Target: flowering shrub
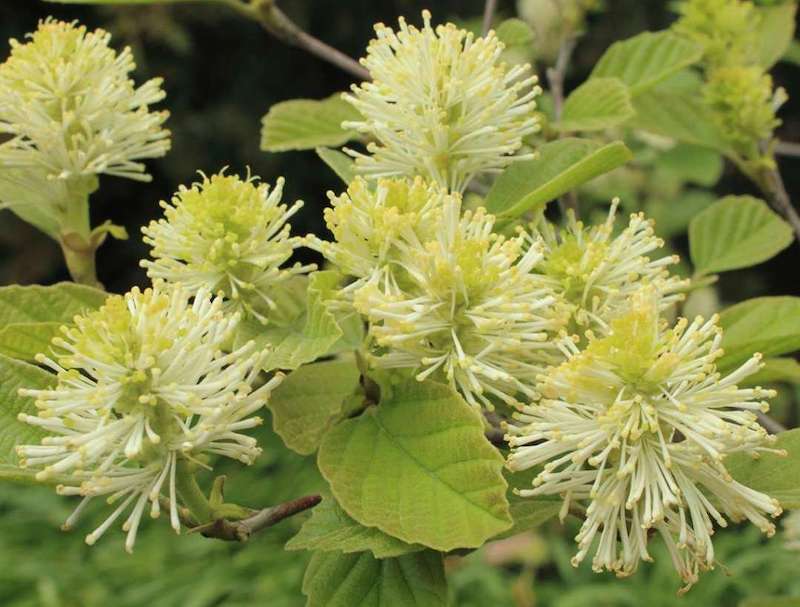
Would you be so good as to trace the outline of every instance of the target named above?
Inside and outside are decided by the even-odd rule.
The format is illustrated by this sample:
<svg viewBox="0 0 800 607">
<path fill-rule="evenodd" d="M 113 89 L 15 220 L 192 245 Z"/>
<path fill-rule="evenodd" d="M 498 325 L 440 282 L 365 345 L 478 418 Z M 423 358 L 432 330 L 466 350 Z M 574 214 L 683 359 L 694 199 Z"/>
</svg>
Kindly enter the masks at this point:
<svg viewBox="0 0 800 607">
<path fill-rule="evenodd" d="M 76 503 L 63 528 L 79 528 L 88 503 L 101 496 L 109 511 L 85 540 L 92 546 L 120 521 L 131 553 L 145 518 L 166 514 L 173 531 L 195 530 L 211 540 L 241 541 L 302 511 L 312 510 L 286 548 L 312 551 L 302 588 L 309 605 L 449 605 L 445 559 L 529 532 L 557 517 L 562 525 L 576 524 L 574 567 L 590 556 L 592 570 L 632 577 L 644 561 L 667 560 L 674 569 L 675 588 L 685 593 L 719 563 L 713 535 L 733 523 L 748 522 L 769 538 L 783 527 L 786 547 L 797 548 L 797 516 L 783 512 L 800 508 L 800 434 L 768 415 L 777 385 L 800 378 L 793 354 L 800 346 L 800 300 L 789 296 L 756 298 L 725 307 L 698 304 L 722 273 L 763 263 L 800 238 L 800 220 L 782 182 L 775 157 L 779 109 L 788 93 L 774 87 L 769 71 L 793 37 L 794 3 L 765 6 L 745 0 L 683 0 L 671 30 L 643 33 L 609 46 L 585 82 L 564 94 L 564 77 L 573 47 L 595 2 L 572 2 L 556 28 L 549 2 L 520 3 L 520 19 L 496 20 L 489 1 L 482 33 L 421 14 L 421 25 L 377 26 L 360 64 L 301 31 L 271 0 L 219 0 L 278 36 L 342 67 L 359 80 L 348 94 L 279 103 L 263 118 L 262 147 L 269 152 L 312 149 L 344 181 L 322 213 L 329 233 L 301 235 L 291 224 L 303 202 L 283 203 L 284 178 L 221 170 L 177 190 L 160 217 L 141 229 L 151 257 L 140 262 L 152 284 L 120 295 L 106 293 L 95 275 L 95 254 L 106 237 L 128 236 L 110 221 L 92 228 L 89 201 L 101 174 L 147 181 L 144 161 L 169 152 L 168 113 L 150 108 L 165 99 L 160 79 L 134 85 L 132 52 L 114 50 L 109 34 L 47 17 L 24 42 L 12 41 L 0 81 L 0 204 L 59 242 L 73 283 L 0 287 L 0 420 L 0 480 L 21 484 L 45 484 Z M 657 175 L 652 158 L 732 163 L 763 194 L 706 201 L 697 213 L 597 194 L 626 171 Z M 257 462 L 263 450 L 253 433 L 266 407 L 285 450 L 315 457 L 325 490 L 279 503 L 226 502 L 222 475 L 207 483 L 207 471 Z M 550 64 L 544 93 L 529 61 Z M 672 252 L 682 233 L 688 233 L 688 260 Z M 294 261 L 300 248 L 318 256 L 318 264 Z M 649 214 L 666 220 L 668 235 Z"/>
</svg>

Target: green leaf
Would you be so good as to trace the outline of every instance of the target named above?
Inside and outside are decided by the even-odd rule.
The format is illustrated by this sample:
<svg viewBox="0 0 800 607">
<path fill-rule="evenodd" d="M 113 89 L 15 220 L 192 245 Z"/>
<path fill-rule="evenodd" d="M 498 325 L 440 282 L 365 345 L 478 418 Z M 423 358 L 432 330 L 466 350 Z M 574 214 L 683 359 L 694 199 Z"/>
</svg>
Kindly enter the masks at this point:
<svg viewBox="0 0 800 607">
<path fill-rule="evenodd" d="M 644 92 L 683 69 L 699 61 L 702 55 L 702 49 L 693 42 L 667 31 L 645 32 L 626 40 L 616 42 L 605 52 L 591 73 L 590 79 L 613 77 L 617 78 L 630 87 L 630 95 L 635 96 Z"/>
<path fill-rule="evenodd" d="M 725 467 L 737 481 L 753 489 L 767 494 L 779 500 L 784 509 L 800 509 L 800 428 L 778 433 L 775 448 L 784 450 L 789 454 L 785 457 L 767 453 L 755 458 L 745 453 L 734 453 L 725 460 Z"/>
<path fill-rule="evenodd" d="M 440 550 L 480 546 L 489 538 L 509 528 L 511 523 L 506 496 L 507 484 L 501 473 L 504 458 L 485 440 L 481 416 L 448 387 L 437 383 L 404 380 L 395 385 L 383 385 L 381 403 L 368 409 L 359 417 L 342 422 L 330 430 L 323 439 L 318 455 L 319 469 L 331 485 L 333 494 L 347 513 L 363 525 L 375 527 L 408 543 L 418 543 Z"/>
<path fill-rule="evenodd" d="M 800 298 L 782 296 L 780 297 L 764 297 L 747 300 L 724 310 L 720 315 L 720 324 L 724 331 L 721 345 L 726 355 L 717 363 L 721 369 L 730 369 L 744 362 L 756 352 L 760 352 L 766 357 L 772 357 L 800 350 Z"/>
<path fill-rule="evenodd" d="M 108 296 L 106 292 L 90 287 L 67 282 L 49 286 L 15 286 L 0 287 L 0 326 L 13 323 L 48 322 L 71 323 L 74 316 L 100 307 Z"/>
<path fill-rule="evenodd" d="M 322 502 L 312 510 L 311 516 L 303 525 L 299 532 L 286 545 L 286 550 L 303 550 L 336 551 L 347 553 L 371 551 L 376 559 L 389 558 L 424 550 L 424 546 L 408 544 L 381 531 L 374 527 L 365 527 L 350 517 L 332 497 L 326 495 Z"/>
<path fill-rule="evenodd" d="M 645 212 L 655 223 L 655 231 L 661 238 L 670 238 L 685 233 L 692 219 L 716 201 L 715 196 L 708 191 L 700 190 L 690 190 L 668 200 L 652 199 L 646 203 Z"/>
<path fill-rule="evenodd" d="M 270 152 L 313 149 L 319 147 L 337 147 L 356 137 L 355 131 L 343 129 L 341 125 L 343 121 L 358 120 L 361 115 L 337 93 L 326 99 L 322 100 L 297 99 L 274 104 L 262 121 L 262 130 L 261 149 Z"/>
<path fill-rule="evenodd" d="M 60 334 L 60 328 L 65 324 L 58 322 L 40 322 L 38 323 L 14 323 L 0 328 L 0 354 L 21 360 L 33 361 L 38 353 L 47 353 L 51 346 L 51 340 Z"/>
<path fill-rule="evenodd" d="M 430 550 L 378 561 L 368 552 L 352 554 L 342 554 L 331 552 L 318 552 L 313 555 L 303 579 L 303 592 L 308 598 L 307 607 L 445 607 L 447 603 L 447 590 L 442 555 Z"/>
<path fill-rule="evenodd" d="M 496 179 L 486 198 L 486 207 L 489 212 L 502 217 L 513 218 L 542 207 L 548 202 L 593 179 L 616 168 L 631 159 L 631 153 L 622 142 L 616 142 L 603 146 L 591 140 L 572 138 L 566 138 L 543 145 L 539 150 L 539 155 L 536 159 L 514 163 Z"/>
<path fill-rule="evenodd" d="M 722 175 L 724 164 L 722 157 L 715 151 L 701 146 L 686 144 L 678 144 L 660 155 L 657 159 L 657 169 L 667 172 L 686 182 L 708 187 L 715 185 Z"/>
<path fill-rule="evenodd" d="M 760 20 L 757 26 L 757 39 L 759 47 L 757 51 L 758 65 L 767 70 L 780 60 L 789 49 L 794 37 L 797 8 L 796 2 L 786 2 L 777 6 L 761 7 L 756 8 L 760 16 Z"/>
<path fill-rule="evenodd" d="M 558 130 L 566 132 L 577 131 L 595 131 L 609 129 L 624 123 L 634 115 L 633 107 L 628 89 L 623 82 L 616 78 L 594 78 L 585 82 L 571 93 L 565 101 L 561 121 L 554 125 Z"/>
<path fill-rule="evenodd" d="M 32 472 L 18 468 L 15 447 L 22 444 L 38 444 L 46 434 L 39 428 L 20 421 L 16 418 L 20 413 L 37 414 L 33 398 L 20 396 L 18 392 L 20 388 L 43 389 L 53 385 L 55 376 L 35 366 L 0 355 L 0 480 L 8 480 L 33 482 Z"/>
<path fill-rule="evenodd" d="M 505 20 L 499 24 L 495 30 L 497 37 L 507 48 L 521 46 L 528 46 L 534 42 L 535 35 L 533 30 L 529 24 L 521 19 L 517 18 L 511 18 Z"/>
<path fill-rule="evenodd" d="M 558 515 L 563 503 L 561 498 L 557 496 L 522 497 L 509 490 L 508 497 L 511 515 L 513 520 L 513 527 L 499 535 L 494 539 L 503 539 L 538 527 L 552 518 Z M 509 485 L 511 489 L 530 488 L 533 478 L 542 470 L 535 468 L 529 470 L 510 474 L 508 480 Z"/>
<path fill-rule="evenodd" d="M 330 423 L 340 412 L 345 399 L 352 395 L 359 385 L 360 374 L 354 360 L 333 360 L 305 365 L 292 372 L 271 395 L 268 404 L 273 416 L 273 428 L 289 448 L 303 455 L 308 455 L 315 452 L 323 435 Z"/>
<path fill-rule="evenodd" d="M 279 294 L 278 313 L 283 317 L 274 319 L 270 315 L 270 323 L 265 326 L 254 320 L 249 320 L 242 324 L 237 335 L 236 344 L 242 344 L 252 339 L 261 347 L 271 346 L 272 350 L 264 364 L 265 370 L 280 369 L 292 370 L 336 351 L 344 334 L 333 313 L 328 309 L 325 301 L 334 289 L 338 288 L 341 277 L 336 271 L 313 272 L 308 281 L 304 306 L 301 289 L 306 281 L 296 281 L 288 291 Z"/>
<path fill-rule="evenodd" d="M 791 358 L 771 358 L 764 361 L 764 365 L 761 370 L 741 381 L 739 385 L 746 386 L 757 386 L 776 383 L 784 383 L 800 384 L 800 362 Z"/>
<path fill-rule="evenodd" d="M 761 200 L 747 196 L 727 196 L 703 211 L 692 220 L 689 227 L 690 253 L 698 275 L 704 275 L 753 266 L 771 258 L 791 244 L 793 240 L 792 228 Z"/>
<path fill-rule="evenodd" d="M 703 101 L 699 83 L 691 83 L 680 87 L 658 87 L 633 97 L 633 104 L 636 115 L 627 123 L 631 128 L 645 131 L 681 142 L 703 146 L 724 153 L 729 150 L 729 146 L 716 124 L 708 108 Z"/>
<path fill-rule="evenodd" d="M 356 176 L 354 161 L 348 156 L 340 151 L 325 147 L 317 147 L 315 150 L 317 154 L 326 164 L 332 170 L 340 177 L 345 184 L 348 184 L 354 180 Z"/>
</svg>

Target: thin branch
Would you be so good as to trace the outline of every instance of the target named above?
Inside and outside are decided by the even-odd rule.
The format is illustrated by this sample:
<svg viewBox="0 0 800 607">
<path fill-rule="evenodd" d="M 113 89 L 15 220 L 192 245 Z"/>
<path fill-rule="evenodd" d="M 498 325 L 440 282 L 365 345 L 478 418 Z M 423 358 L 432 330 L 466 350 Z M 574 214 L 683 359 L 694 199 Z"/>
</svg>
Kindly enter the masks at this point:
<svg viewBox="0 0 800 607">
<path fill-rule="evenodd" d="M 757 415 L 759 423 L 768 431 L 773 434 L 784 432 L 787 428 L 780 423 L 761 411 L 757 411 Z"/>
<path fill-rule="evenodd" d="M 771 203 L 776 209 L 789 223 L 794 230 L 796 239 L 800 242 L 800 217 L 793 205 L 786 189 L 781 175 L 778 169 L 774 168 L 763 172 L 759 184 Z"/>
<path fill-rule="evenodd" d="M 800 143 L 788 142 L 782 141 L 778 141 L 775 146 L 774 152 L 778 155 L 793 157 L 800 157 Z"/>
<path fill-rule="evenodd" d="M 260 23 L 264 29 L 272 35 L 286 44 L 302 49 L 336 66 L 357 78 L 363 80 L 369 80 L 370 76 L 368 71 L 355 60 L 337 49 L 318 39 L 304 31 L 287 16 L 277 5 L 276 0 L 251 0 L 248 5 L 240 0 L 218 0 L 243 15 Z"/>
<path fill-rule="evenodd" d="M 573 36 L 569 36 L 562 41 L 555 65 L 547 70 L 546 72 L 551 94 L 553 98 L 555 117 L 556 121 L 560 120 L 563 111 L 564 99 L 564 82 L 571 57 L 577 43 L 577 39 Z M 558 201 L 563 213 L 570 208 L 577 216 L 578 210 L 577 198 L 574 192 L 568 192 Z"/>
<path fill-rule="evenodd" d="M 309 495 L 268 508 L 264 509 L 244 519 L 236 521 L 229 521 L 225 519 L 218 519 L 210 523 L 194 528 L 191 532 L 199 532 L 205 537 L 231 541 L 246 542 L 252 534 L 275 525 L 279 523 L 285 519 L 312 508 L 319 504 L 322 499 L 320 495 Z"/>
<path fill-rule="evenodd" d="M 483 17 L 482 32 L 484 36 L 488 33 L 492 26 L 492 24 L 497 5 L 497 0 L 486 0 L 485 5 Z"/>
</svg>

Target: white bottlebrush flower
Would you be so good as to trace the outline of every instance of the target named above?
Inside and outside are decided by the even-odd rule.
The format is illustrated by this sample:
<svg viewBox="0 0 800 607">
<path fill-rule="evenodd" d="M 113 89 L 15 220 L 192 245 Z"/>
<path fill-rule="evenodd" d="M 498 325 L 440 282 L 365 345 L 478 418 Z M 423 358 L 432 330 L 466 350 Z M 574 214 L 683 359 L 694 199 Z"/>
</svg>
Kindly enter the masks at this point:
<svg viewBox="0 0 800 607">
<path fill-rule="evenodd" d="M 373 188 L 362 178 L 356 178 L 348 187 L 347 192 L 339 196 L 328 193 L 332 206 L 324 211 L 326 225 L 333 235 L 334 242 L 323 241 L 314 235 L 306 236 L 306 246 L 322 253 L 327 260 L 335 264 L 343 273 L 358 279 L 349 285 L 344 295 L 350 294 L 375 275 L 379 274 L 396 261 L 403 242 L 425 241 L 434 236 L 444 202 L 455 198 L 437 186 L 429 184 L 418 177 L 412 181 L 401 179 L 380 179 Z"/>
<path fill-rule="evenodd" d="M 139 160 L 163 156 L 170 148 L 170 133 L 162 127 L 168 112 L 151 112 L 149 106 L 165 98 L 160 79 L 154 79 L 137 88 L 129 76 L 136 66 L 129 48 L 117 53 L 109 47 L 110 35 L 101 29 L 89 33 L 84 26 L 47 19 L 43 21 L 25 44 L 11 39 L 11 55 L 0 67 L 0 132 L 11 138 L 0 146 L 0 162 L 4 167 L 41 168 L 52 178 L 67 179 L 89 177 L 102 173 L 140 180 L 150 179 Z"/>
<path fill-rule="evenodd" d="M 204 289 L 225 295 L 227 309 L 240 311 L 265 323 L 275 306 L 273 289 L 292 277 L 315 269 L 314 265 L 295 264 L 287 268 L 282 268 L 303 240 L 298 237 L 291 237 L 289 220 L 303 205 L 299 200 L 290 207 L 280 204 L 285 180 L 279 178 L 273 188 L 252 178 L 242 179 L 220 173 L 204 179 L 188 188 L 182 186 L 169 203 L 162 201 L 165 217 L 142 229 L 145 242 L 151 246 L 153 259 L 140 262 L 151 279 L 163 279 L 170 283 L 180 283 L 193 292 Z"/>
<path fill-rule="evenodd" d="M 398 33 L 382 24 L 376 25 L 377 38 L 371 41 L 362 63 L 369 71 L 373 80 L 351 88 L 354 93 L 343 96 L 363 115 L 363 120 L 343 124 L 378 141 L 368 144 L 368 156 L 351 150 L 361 173 L 375 177 L 420 175 L 452 191 L 461 192 L 472 178 L 479 173 L 499 171 L 515 160 L 531 158 L 527 155 L 512 156 L 521 148 L 523 137 L 540 129 L 534 99 L 541 91 L 526 65 L 509 68 L 499 60 L 504 47 L 493 31 L 480 39 L 450 23 L 432 28 L 430 12 L 423 11 L 423 29 L 410 26 L 401 17 Z"/>
<path fill-rule="evenodd" d="M 535 246 L 523 252 L 524 236 L 507 239 L 492 232 L 495 218 L 482 209 L 459 216 L 460 206 L 458 199 L 451 199 L 445 205 L 436 237 L 427 243 L 405 242 L 399 271 L 375 278 L 355 294 L 355 307 L 370 320 L 370 335 L 382 350 L 374 359 L 378 366 L 417 369 L 417 379 L 422 381 L 435 373 L 442 375 L 471 404 L 493 408 L 492 399 L 514 404 L 519 394 L 528 399 L 536 395 L 532 388 L 535 378 L 546 365 L 558 360 L 559 352 L 551 338 L 561 327 L 563 320 L 552 293 L 532 271 L 541 258 L 541 251 Z"/>
<path fill-rule="evenodd" d="M 735 384 L 761 367 L 759 354 L 723 378 L 714 365 L 720 355 L 721 332 L 714 317 L 709 322 L 699 318 L 690 323 L 681 318 L 672 330 L 659 317 L 655 291 L 645 289 L 634 296 L 629 312 L 612 321 L 609 336 L 590 339 L 587 347 L 542 376 L 538 387 L 543 400 L 521 408 L 507 434 L 512 451 L 507 464 L 512 471 L 544 466 L 530 487 L 517 491 L 523 496 L 562 495 L 564 517 L 573 502 L 589 500 L 584 522 L 576 539 L 579 549 L 572 562 L 577 566 L 592 549 L 594 570 L 611 570 L 622 576 L 634 573 L 640 560 L 651 560 L 647 548 L 651 530 L 662 535 L 679 573 L 689 586 L 696 581 L 700 570 L 714 567 L 713 523 L 725 528 L 727 521 L 748 519 L 769 535 L 776 529 L 765 515 L 776 516 L 782 511 L 777 501 L 734 480 L 725 468 L 725 457 L 737 451 L 757 455 L 775 441 L 757 422 L 755 412 L 769 409 L 763 399 L 775 393 L 759 388 L 740 389 Z"/>
<path fill-rule="evenodd" d="M 588 329 L 606 332 L 609 321 L 626 308 L 631 296 L 646 284 L 662 295 L 658 300 L 663 309 L 685 298 L 682 292 L 688 285 L 688 281 L 669 274 L 668 266 L 678 262 L 679 258 L 674 255 L 652 260 L 647 256 L 664 246 L 664 241 L 654 235 L 654 222 L 645 218 L 642 213 L 632 214 L 627 227 L 617 236 L 613 235 L 615 217 L 620 200 L 614 199 L 606 223 L 588 227 L 576 219 L 574 213 L 568 213 L 566 228 L 559 230 L 542 218 L 532 231 L 531 241 L 544 247 L 544 258 L 538 268 L 553 289 L 572 310 L 572 330 L 581 333 Z"/>
<path fill-rule="evenodd" d="M 70 528 L 91 498 L 106 495 L 108 503 L 117 506 L 105 522 L 85 538 L 92 545 L 126 509 L 133 508 L 122 529 L 127 530 L 126 550 L 132 550 L 145 507 L 150 503 L 150 516 L 159 516 L 161 495 L 169 500 L 171 524 L 177 532 L 180 528 L 176 490 L 176 469 L 182 460 L 201 464 L 203 454 L 217 454 L 250 464 L 260 452 L 255 440 L 241 432 L 262 423 L 254 416 L 283 377 L 278 375 L 259 387 L 258 377 L 265 352 L 256 350 L 252 342 L 228 354 L 222 351 L 239 321 L 238 315 L 223 315 L 223 301 L 204 292 L 197 294 L 189 305 L 189 293 L 179 287 L 165 291 L 160 283 L 144 292 L 135 289 L 124 296 L 111 296 L 100 310 L 75 318 L 75 327 L 63 329 L 64 337 L 54 339 L 55 360 L 40 354 L 36 360 L 56 372 L 56 385 L 51 389 L 19 391 L 21 395 L 35 397 L 39 415 L 20 414 L 20 419 L 49 433 L 39 445 L 24 445 L 17 448 L 22 466 L 38 468 L 37 480 L 64 479 L 56 490 L 62 495 L 83 495 L 83 500 L 64 526 Z"/>
</svg>

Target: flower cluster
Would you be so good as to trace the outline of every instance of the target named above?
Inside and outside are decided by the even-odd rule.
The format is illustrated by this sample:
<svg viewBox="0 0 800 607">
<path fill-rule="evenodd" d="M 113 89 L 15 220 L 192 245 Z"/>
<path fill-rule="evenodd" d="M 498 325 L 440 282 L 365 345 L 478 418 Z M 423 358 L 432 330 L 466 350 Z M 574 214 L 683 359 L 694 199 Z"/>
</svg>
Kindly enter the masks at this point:
<svg viewBox="0 0 800 607">
<path fill-rule="evenodd" d="M 541 93 L 535 76 L 528 76 L 528 66 L 508 67 L 498 61 L 504 47 L 493 32 L 480 39 L 450 23 L 432 28 L 430 12 L 424 11 L 422 30 L 409 25 L 401 17 L 399 33 L 379 23 L 376 27 L 377 38 L 371 42 L 363 62 L 373 80 L 352 88 L 352 95 L 343 96 L 363 115 L 364 119 L 343 124 L 376 140 L 368 145 L 368 155 L 350 150 L 361 173 L 373 177 L 420 176 L 454 192 L 461 192 L 476 174 L 499 171 L 513 161 L 531 157 L 526 154 L 512 156 L 522 147 L 522 138 L 539 129 L 534 98 Z"/>
<path fill-rule="evenodd" d="M 160 79 L 150 80 L 138 88 L 129 77 L 135 66 L 131 52 L 127 48 L 119 54 L 109 47 L 110 35 L 102 30 L 87 32 L 85 27 L 49 19 L 42 22 L 26 44 L 11 39 L 12 54 L 0 67 L 0 131 L 11 138 L 0 146 L 0 159 L 4 167 L 35 169 L 50 178 L 67 179 L 89 177 L 102 173 L 140 180 L 148 179 L 140 160 L 163 156 L 170 147 L 169 131 L 162 128 L 169 113 L 150 111 L 150 106 L 165 98 Z"/>
<path fill-rule="evenodd" d="M 542 250 L 535 245 L 524 250 L 526 234 L 508 239 L 493 233 L 494 217 L 481 209 L 460 215 L 460 200 L 450 198 L 445 204 L 434 237 L 425 243 L 413 238 L 398 241 L 401 257 L 398 271 L 375 277 L 355 293 L 354 305 L 370 322 L 370 334 L 381 350 L 374 360 L 381 367 L 416 369 L 418 381 L 439 373 L 471 404 L 493 409 L 493 398 L 509 404 L 517 404 L 519 395 L 529 399 L 537 396 L 532 387 L 538 374 L 561 356 L 557 342 L 553 338 L 563 326 L 564 319 L 553 293 L 533 270 L 542 257 Z"/>
<path fill-rule="evenodd" d="M 704 62 L 712 69 L 719 67 L 752 63 L 755 55 L 757 39 L 756 26 L 758 17 L 752 2 L 745 0 L 685 0 L 677 5 L 680 17 L 673 27 L 677 32 L 698 43 L 704 50 Z"/>
<path fill-rule="evenodd" d="M 769 409 L 763 399 L 774 394 L 761 388 L 739 389 L 736 384 L 761 367 L 759 354 L 723 378 L 714 363 L 721 355 L 721 332 L 714 319 L 680 320 L 671 330 L 659 316 L 658 293 L 645 288 L 631 298 L 629 311 L 612 321 L 608 336 L 592 336 L 583 351 L 575 347 L 569 360 L 544 372 L 537 387 L 543 398 L 537 403 L 521 407 L 507 433 L 512 452 L 507 462 L 512 471 L 544 466 L 529 488 L 518 491 L 522 496 L 563 495 L 562 517 L 575 501 L 589 502 L 573 562 L 576 566 L 592 549 L 594 570 L 611 570 L 622 576 L 634 573 L 640 560 L 651 560 L 647 548 L 652 529 L 664 538 L 677 570 L 689 586 L 697 580 L 698 571 L 714 567 L 714 551 L 711 537 L 715 523 L 724 528 L 729 520 L 749 520 L 771 536 L 775 527 L 766 517 L 781 514 L 778 502 L 733 480 L 723 462 L 730 453 L 770 451 L 773 440 L 757 422 L 755 412 Z"/>
<path fill-rule="evenodd" d="M 20 419 L 49 433 L 40 445 L 24 445 L 17 448 L 22 465 L 41 469 L 36 476 L 38 480 L 59 479 L 58 493 L 84 497 L 65 525 L 70 528 L 90 500 L 101 495 L 117 508 L 86 540 L 91 545 L 129 508 L 133 509 L 122 527 L 127 532 L 126 549 L 132 550 L 143 513 L 149 502 L 151 517 L 160 514 L 162 495 L 168 499 L 171 523 L 176 532 L 180 528 L 176 483 L 180 483 L 179 467 L 188 461 L 205 467 L 204 454 L 216 454 L 250 464 L 260 452 L 255 440 L 241 432 L 262 423 L 254 416 L 283 377 L 278 375 L 260 386 L 258 378 L 265 354 L 250 343 L 228 353 L 222 352 L 239 320 L 239 316 L 223 314 L 223 301 L 201 290 L 190 305 L 188 292 L 181 288 L 166 289 L 159 283 L 144 292 L 135 289 L 124 296 L 111 296 L 100 310 L 76 318 L 74 327 L 63 329 L 64 337 L 54 339 L 55 359 L 40 354 L 36 361 L 56 372 L 57 384 L 51 389 L 21 390 L 22 395 L 35 397 L 39 415 L 20 414 Z"/>
<path fill-rule="evenodd" d="M 573 212 L 568 213 L 566 226 L 559 231 L 543 218 L 533 227 L 531 238 L 533 244 L 542 246 L 544 254 L 538 270 L 571 313 L 571 330 L 579 334 L 588 329 L 608 332 L 608 322 L 625 309 L 632 295 L 646 285 L 656 289 L 661 296 L 659 306 L 665 309 L 684 298 L 680 291 L 688 286 L 688 281 L 669 275 L 668 266 L 679 261 L 677 256 L 671 255 L 652 260 L 647 255 L 655 252 L 663 246 L 663 241 L 654 235 L 654 222 L 645 218 L 642 213 L 632 214 L 628 225 L 617 237 L 612 236 L 619 199 L 614 199 L 606 223 L 588 227 L 576 220 Z"/>
<path fill-rule="evenodd" d="M 194 293 L 204 289 L 224 295 L 227 309 L 237 310 L 266 324 L 270 310 L 276 308 L 271 291 L 291 277 L 313 270 L 316 266 L 296 264 L 288 268 L 282 268 L 302 242 L 300 238 L 290 236 L 289 220 L 303 205 L 299 200 L 290 207 L 280 204 L 284 181 L 279 178 L 273 190 L 268 184 L 257 184 L 255 178 L 242 179 L 219 173 L 187 188 L 182 186 L 170 202 L 160 202 L 166 216 L 144 228 L 145 242 L 151 245 L 153 259 L 140 262 L 153 280 L 162 279 L 170 283 L 180 283 Z"/>
</svg>

